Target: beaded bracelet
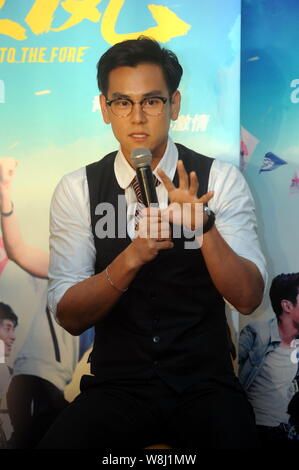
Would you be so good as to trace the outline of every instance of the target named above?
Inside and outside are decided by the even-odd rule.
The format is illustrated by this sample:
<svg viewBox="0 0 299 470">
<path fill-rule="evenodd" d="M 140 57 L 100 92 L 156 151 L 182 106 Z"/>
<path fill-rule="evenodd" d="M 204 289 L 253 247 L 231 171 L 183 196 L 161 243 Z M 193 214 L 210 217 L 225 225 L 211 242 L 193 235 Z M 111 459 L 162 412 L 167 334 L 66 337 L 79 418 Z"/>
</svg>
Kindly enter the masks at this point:
<svg viewBox="0 0 299 470">
<path fill-rule="evenodd" d="M 112 281 L 110 277 L 108 269 L 109 265 L 108 265 L 105 270 L 106 276 L 107 279 L 111 286 L 113 287 L 120 292 L 124 293 L 125 292 L 129 289 L 127 288 L 123 289 L 116 286 Z"/>
<path fill-rule="evenodd" d="M 11 211 L 7 212 L 1 212 L 1 216 L 7 217 L 13 214 L 14 210 L 14 206 L 12 201 L 11 204 L 12 208 Z"/>
</svg>

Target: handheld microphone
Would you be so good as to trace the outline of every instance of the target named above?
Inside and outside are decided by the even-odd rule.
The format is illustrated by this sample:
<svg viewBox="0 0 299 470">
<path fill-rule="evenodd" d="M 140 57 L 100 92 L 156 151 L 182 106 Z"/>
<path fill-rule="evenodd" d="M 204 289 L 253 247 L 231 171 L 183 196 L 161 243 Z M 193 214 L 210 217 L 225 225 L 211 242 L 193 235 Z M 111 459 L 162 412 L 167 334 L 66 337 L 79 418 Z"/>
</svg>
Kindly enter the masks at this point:
<svg viewBox="0 0 299 470">
<path fill-rule="evenodd" d="M 140 187 L 142 200 L 144 205 L 148 207 L 153 204 L 158 205 L 158 200 L 151 167 L 152 157 L 151 151 L 147 148 L 135 148 L 131 153 L 131 160 L 132 164 L 136 171 L 137 179 Z"/>
</svg>

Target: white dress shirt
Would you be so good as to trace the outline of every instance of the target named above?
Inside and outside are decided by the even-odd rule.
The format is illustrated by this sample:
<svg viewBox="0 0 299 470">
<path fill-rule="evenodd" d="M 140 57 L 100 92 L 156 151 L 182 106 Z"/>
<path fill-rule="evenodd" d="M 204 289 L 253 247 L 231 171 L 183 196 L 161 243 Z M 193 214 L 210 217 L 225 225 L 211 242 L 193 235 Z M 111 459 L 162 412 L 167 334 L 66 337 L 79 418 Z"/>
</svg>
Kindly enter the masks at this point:
<svg viewBox="0 0 299 470">
<path fill-rule="evenodd" d="M 272 351 L 267 353 L 264 362 L 255 379 L 247 391 L 247 395 L 254 409 L 255 416 L 257 425 L 276 427 L 281 423 L 288 424 L 290 415 L 287 412 L 288 405 L 297 390 L 295 383 L 295 379 L 298 367 L 298 364 L 291 361 L 290 357 L 294 348 L 287 348 L 279 346 Z"/>
<path fill-rule="evenodd" d="M 85 166 L 64 176 L 57 186 L 52 199 L 50 214 L 50 254 L 48 300 L 49 309 L 56 316 L 57 305 L 67 289 L 81 281 L 94 275 L 96 253 L 91 226 L 89 193 Z M 232 249 L 239 255 L 255 263 L 259 270 L 266 284 L 267 276 L 264 256 L 262 255 L 257 235 L 254 203 L 248 186 L 243 176 L 235 166 L 218 160 L 214 160 L 211 167 L 208 185 L 208 190 L 214 191 L 214 195 L 208 204 L 210 208 L 216 215 L 216 226 L 219 232 Z M 116 156 L 114 166 L 115 176 L 120 187 L 125 190 L 125 197 L 128 205 L 136 202 L 136 196 L 134 190 L 130 185 L 136 173 L 119 150 Z M 178 160 L 178 149 L 169 137 L 165 152 L 154 172 L 157 178 L 161 181 L 156 169 L 161 167 L 172 181 Z M 157 194 L 160 207 L 167 207 L 168 201 L 168 193 L 162 182 L 157 188 Z M 132 240 L 134 234 L 134 222 L 128 213 L 127 226 L 128 234 Z"/>
</svg>

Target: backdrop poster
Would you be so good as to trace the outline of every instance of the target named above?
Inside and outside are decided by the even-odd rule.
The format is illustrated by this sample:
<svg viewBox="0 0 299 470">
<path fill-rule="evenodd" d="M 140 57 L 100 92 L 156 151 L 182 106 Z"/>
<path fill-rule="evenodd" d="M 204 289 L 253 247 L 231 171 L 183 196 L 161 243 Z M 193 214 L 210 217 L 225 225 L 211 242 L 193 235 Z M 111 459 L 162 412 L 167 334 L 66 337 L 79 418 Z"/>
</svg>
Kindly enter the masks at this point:
<svg viewBox="0 0 299 470">
<path fill-rule="evenodd" d="M 247 377 L 242 377 L 258 415 L 258 424 L 277 426 L 283 414 L 277 412 L 282 406 L 282 401 L 287 404 L 298 388 L 296 377 L 298 358 L 296 354 L 296 344 L 286 353 L 284 362 L 277 362 L 275 367 L 269 352 L 273 347 L 278 359 L 280 338 L 277 334 L 276 317 L 270 304 L 268 292 L 273 278 L 282 273 L 297 273 L 299 269 L 299 253 L 298 249 L 299 161 L 298 133 L 299 117 L 299 81 L 298 58 L 295 45 L 299 38 L 298 24 L 299 10 L 298 2 L 291 0 L 284 1 L 270 0 L 255 2 L 244 0 L 242 4 L 241 79 L 241 166 L 255 198 L 261 245 L 268 264 L 269 284 L 264 303 L 250 318 L 242 318 L 241 328 L 248 322 L 250 326 L 241 333 L 240 350 L 244 356 L 241 370 L 252 361 Z M 250 383 L 249 377 L 255 366 L 259 373 Z M 269 375 L 261 386 L 267 366 Z M 244 348 L 247 349 L 246 361 Z M 289 419 L 285 414 L 284 422 Z M 273 390 L 277 392 L 274 397 Z"/>
<path fill-rule="evenodd" d="M 19 163 L 13 180 L 12 197 L 19 225 L 25 242 L 48 253 L 48 223 L 49 205 L 55 186 L 63 175 L 100 158 L 118 146 L 109 129 L 103 122 L 99 113 L 96 77 L 96 64 L 101 54 L 114 43 L 144 34 L 153 37 L 177 53 L 185 71 L 180 89 L 183 97 L 180 117 L 171 127 L 171 134 L 174 139 L 204 154 L 222 159 L 238 165 L 239 153 L 239 67 L 240 45 L 240 0 L 227 0 L 224 10 L 222 0 L 151 0 L 93 0 L 0 0 L 0 155 L 14 157 Z M 26 339 L 36 315 L 44 314 L 46 281 L 34 277 L 7 259 L 1 271 L 0 299 L 10 305 L 19 317 L 19 325 L 11 363 Z M 5 254 L 2 250 L 2 257 L 5 262 Z"/>
</svg>

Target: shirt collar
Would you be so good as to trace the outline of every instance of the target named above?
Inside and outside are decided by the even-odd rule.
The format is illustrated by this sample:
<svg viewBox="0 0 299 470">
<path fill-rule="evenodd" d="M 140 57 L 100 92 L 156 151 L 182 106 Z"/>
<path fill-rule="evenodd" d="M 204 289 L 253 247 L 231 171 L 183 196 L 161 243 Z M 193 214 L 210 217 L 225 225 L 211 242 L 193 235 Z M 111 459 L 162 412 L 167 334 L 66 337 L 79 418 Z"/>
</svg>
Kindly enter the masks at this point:
<svg viewBox="0 0 299 470">
<path fill-rule="evenodd" d="M 281 341 L 280 335 L 279 334 L 278 323 L 276 319 L 272 319 L 270 326 L 270 331 L 271 343 L 278 342 L 280 343 Z"/>
<path fill-rule="evenodd" d="M 163 169 L 167 176 L 172 180 L 174 176 L 176 169 L 178 157 L 178 151 L 176 146 L 169 136 L 166 149 L 163 156 L 155 169 L 153 173 L 159 179 L 160 183 L 162 181 L 157 173 L 157 169 L 159 168 Z M 122 189 L 126 189 L 131 183 L 136 174 L 135 170 L 132 168 L 122 153 L 121 149 L 119 149 L 114 162 L 114 169 L 116 178 L 119 185 Z"/>
</svg>

